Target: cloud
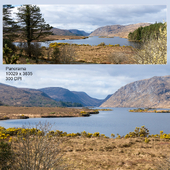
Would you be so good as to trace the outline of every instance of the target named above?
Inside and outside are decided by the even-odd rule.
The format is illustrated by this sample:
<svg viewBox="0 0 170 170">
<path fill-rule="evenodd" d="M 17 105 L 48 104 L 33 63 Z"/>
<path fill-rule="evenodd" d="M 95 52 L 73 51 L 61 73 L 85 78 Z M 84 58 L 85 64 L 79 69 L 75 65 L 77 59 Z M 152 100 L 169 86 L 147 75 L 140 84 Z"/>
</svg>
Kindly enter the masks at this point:
<svg viewBox="0 0 170 170">
<path fill-rule="evenodd" d="M 164 5 L 116 5 L 111 4 L 109 5 L 52 5 L 54 6 L 39 5 L 41 11 L 44 15 L 45 20 L 50 24 L 55 27 L 65 29 L 69 29 L 74 28 L 84 30 L 88 32 L 90 32 L 99 27 L 109 25 L 122 24 L 126 25 L 127 24 L 132 24 L 142 22 L 150 22 L 154 23 L 155 21 L 160 22 L 161 22 L 166 19 L 166 6 Z"/>
<path fill-rule="evenodd" d="M 27 66 L 27 71 L 32 71 L 34 76 L 27 77 L 23 77 L 23 81 L 5 81 L 5 66 L 0 68 L 0 82 L 18 87 L 33 88 L 37 89 L 47 87 L 62 87 L 68 89 L 72 91 L 83 91 L 92 97 L 96 98 L 103 99 L 109 94 L 113 94 L 115 92 L 120 88 L 125 85 L 134 81 L 150 78 L 154 76 L 162 76 L 169 75 L 170 69 L 169 65 L 45 65 L 47 66 L 41 65 L 35 67 L 32 65 Z"/>
<path fill-rule="evenodd" d="M 156 21 L 159 22 L 163 22 L 163 20 L 166 20 L 166 11 L 167 13 L 166 5 L 127 5 L 105 4 L 72 4 L 68 4 L 39 5 L 37 4 L 40 8 L 42 15 L 46 22 L 54 27 L 62 29 L 76 29 L 83 30 L 87 32 L 91 32 L 98 28 L 99 27 L 109 25 L 115 25 L 117 24 L 122 25 L 133 24 L 143 22 L 155 23 Z M 14 11 L 17 12 L 17 8 L 14 8 Z"/>
</svg>

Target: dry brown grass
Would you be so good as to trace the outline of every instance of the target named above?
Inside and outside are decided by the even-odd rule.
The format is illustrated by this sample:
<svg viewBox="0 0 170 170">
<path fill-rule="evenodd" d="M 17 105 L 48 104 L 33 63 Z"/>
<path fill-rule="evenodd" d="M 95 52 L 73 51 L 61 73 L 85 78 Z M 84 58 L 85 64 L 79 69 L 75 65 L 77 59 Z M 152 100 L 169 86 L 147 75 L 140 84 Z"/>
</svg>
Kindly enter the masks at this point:
<svg viewBox="0 0 170 170">
<path fill-rule="evenodd" d="M 68 165 L 70 163 L 74 165 L 74 166 L 68 169 L 91 170 L 91 169 L 96 170 L 102 169 L 115 170 L 126 170 L 124 169 L 141 170 L 158 169 L 159 165 L 164 169 L 164 163 L 165 159 L 170 157 L 170 141 L 156 140 L 152 139 L 149 143 L 145 143 L 144 138 L 120 139 L 110 139 L 99 137 L 101 138 L 87 138 L 77 137 L 75 138 L 66 138 L 63 144 L 64 148 L 63 152 L 66 152 L 65 157 Z"/>
<path fill-rule="evenodd" d="M 24 107 L 0 106 L 0 120 L 7 118 L 12 119 L 17 119 L 21 116 L 20 115 L 28 116 L 30 118 L 39 118 L 43 116 L 47 116 L 64 117 L 79 117 L 81 116 L 80 112 L 83 110 L 84 111 L 90 112 L 92 110 L 88 109 L 82 109 L 70 108 L 52 107 Z"/>
<path fill-rule="evenodd" d="M 75 59 L 71 61 L 70 64 L 84 64 L 84 63 L 88 64 L 92 63 L 99 64 L 133 64 L 135 63 L 133 59 L 134 52 L 132 51 L 131 47 L 125 47 L 119 46 L 121 47 L 99 46 L 86 46 L 84 45 L 80 46 L 76 46 L 72 45 L 67 47 L 67 56 L 72 56 L 72 60 L 73 58 Z M 38 64 L 48 64 L 52 63 L 52 58 L 51 56 L 53 52 L 53 49 L 43 49 L 42 53 L 43 55 L 44 56 L 40 56 L 39 59 Z M 20 57 L 18 61 L 17 60 L 17 64 L 28 64 L 28 63 L 32 64 L 36 64 L 35 60 L 30 59 L 28 60 L 27 61 L 25 57 Z M 62 55 L 63 53 L 62 51 L 63 47 L 59 47 Z"/>
<path fill-rule="evenodd" d="M 39 41 L 39 42 L 46 41 L 60 40 L 73 39 L 81 39 L 85 36 L 69 36 L 55 35 L 50 35 L 44 38 L 41 38 Z M 16 39 L 15 42 L 20 42 L 23 40 L 19 39 Z M 32 41 L 35 42 L 37 41 Z"/>
</svg>

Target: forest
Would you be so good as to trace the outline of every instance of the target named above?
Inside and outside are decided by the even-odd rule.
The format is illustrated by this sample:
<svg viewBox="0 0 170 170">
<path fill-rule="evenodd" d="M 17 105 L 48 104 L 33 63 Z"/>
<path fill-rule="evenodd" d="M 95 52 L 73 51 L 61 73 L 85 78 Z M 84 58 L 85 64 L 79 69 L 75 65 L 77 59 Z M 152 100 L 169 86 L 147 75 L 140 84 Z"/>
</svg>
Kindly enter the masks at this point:
<svg viewBox="0 0 170 170">
<path fill-rule="evenodd" d="M 164 30 L 165 29 L 164 24 L 160 22 L 160 23 L 155 22 L 157 23 L 153 24 L 149 25 L 151 26 L 140 27 L 133 32 L 130 32 L 128 36 L 129 41 L 130 40 L 144 42 L 149 39 L 153 39 L 157 40 L 160 35 L 160 31 L 159 31 L 160 29 Z"/>
</svg>

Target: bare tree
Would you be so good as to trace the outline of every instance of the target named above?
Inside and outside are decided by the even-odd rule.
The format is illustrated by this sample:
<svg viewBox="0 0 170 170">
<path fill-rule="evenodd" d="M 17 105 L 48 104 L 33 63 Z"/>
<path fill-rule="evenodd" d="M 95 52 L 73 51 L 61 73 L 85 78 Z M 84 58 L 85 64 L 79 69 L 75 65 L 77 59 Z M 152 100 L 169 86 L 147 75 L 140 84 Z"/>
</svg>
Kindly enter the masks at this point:
<svg viewBox="0 0 170 170">
<path fill-rule="evenodd" d="M 28 129 L 26 126 L 21 129 L 18 133 L 17 140 L 12 146 L 16 148 L 14 148 L 15 158 L 15 162 L 13 165 L 13 169 L 28 170 L 37 170 L 64 169 L 64 166 L 60 165 L 62 164 L 62 158 L 63 154 L 61 152 L 61 146 L 60 148 L 61 139 L 57 137 L 51 137 L 46 133 L 50 131 L 51 125 L 48 123 L 41 123 L 41 122 L 37 124 L 36 123 L 35 128 L 30 129 L 30 124 Z"/>
</svg>

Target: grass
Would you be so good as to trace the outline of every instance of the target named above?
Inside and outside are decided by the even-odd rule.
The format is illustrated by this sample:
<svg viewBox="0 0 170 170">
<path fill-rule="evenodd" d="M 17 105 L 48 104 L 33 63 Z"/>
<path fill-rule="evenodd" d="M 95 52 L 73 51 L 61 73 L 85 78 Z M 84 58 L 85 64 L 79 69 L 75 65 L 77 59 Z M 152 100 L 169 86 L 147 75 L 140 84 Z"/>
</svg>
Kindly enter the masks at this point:
<svg viewBox="0 0 170 170">
<path fill-rule="evenodd" d="M 163 138 L 154 138 L 150 137 L 147 143 L 145 137 L 124 138 L 111 138 L 95 135 L 99 133 L 97 132 L 93 134 L 83 132 L 77 136 L 72 133 L 72 135 L 67 135 L 63 137 L 56 136 L 54 131 L 50 131 L 48 137 L 49 137 L 48 144 L 49 146 L 53 145 L 53 147 L 58 144 L 54 141 L 61 141 L 59 147 L 60 149 L 59 154 L 62 155 L 62 160 L 61 165 L 68 165 L 62 169 L 74 170 L 72 169 L 83 170 L 95 170 L 102 169 L 115 170 L 119 169 L 124 170 L 128 169 L 137 170 L 157 170 L 159 169 L 164 170 L 170 166 L 170 162 L 168 160 L 170 157 L 170 140 Z M 2 127 L 0 128 L 1 136 L 5 133 L 12 135 L 5 138 L 3 136 L 3 141 L 8 142 L 9 139 L 13 141 L 11 146 L 17 148 L 20 144 L 17 139 L 15 130 L 13 128 L 5 129 Z M 61 131 L 58 131 L 57 134 L 65 134 Z M 23 134 L 27 131 L 20 129 Z M 90 137 L 86 136 L 87 134 L 91 134 Z M 30 132 L 33 133 L 34 129 Z M 24 139 L 20 142 L 24 142 Z M 36 134 L 41 134 L 40 132 Z M 54 159 L 56 158 L 54 154 Z"/>
<path fill-rule="evenodd" d="M 95 114 L 99 113 L 99 112 L 92 109 L 84 108 L 80 109 L 72 108 L 64 107 L 66 108 L 58 107 L 22 107 L 4 106 L 0 106 L 1 113 L 0 114 L 0 120 L 13 119 L 33 118 L 50 117 L 81 117 L 87 115 L 85 116 L 90 116 L 90 114 Z M 81 114 L 84 113 L 85 115 Z"/>
<path fill-rule="evenodd" d="M 34 54 L 37 58 L 37 52 L 38 50 L 41 54 L 38 58 L 38 64 L 92 64 L 90 63 L 97 64 L 135 64 L 134 59 L 133 61 L 134 50 L 132 50 L 132 47 L 128 46 L 120 46 L 119 44 L 115 45 L 108 45 L 102 44 L 102 43 L 96 46 L 92 46 L 88 44 L 79 45 L 75 44 L 59 43 L 56 46 L 59 49 L 60 53 L 60 61 L 56 60 L 57 61 L 53 61 L 55 57 L 56 56 L 53 56 L 54 49 L 55 51 L 55 45 L 53 45 L 51 45 L 56 43 L 51 43 L 50 45 L 51 47 L 51 48 L 42 47 L 40 50 L 37 46 L 34 50 L 31 50 L 36 54 Z M 36 64 L 36 60 L 29 58 L 28 57 L 24 52 L 23 50 L 22 55 L 20 53 L 20 49 L 19 48 L 17 53 L 21 55 L 18 60 L 16 64 Z M 3 62 L 5 65 L 5 60 Z M 59 57 L 56 54 L 57 58 Z"/>
</svg>

